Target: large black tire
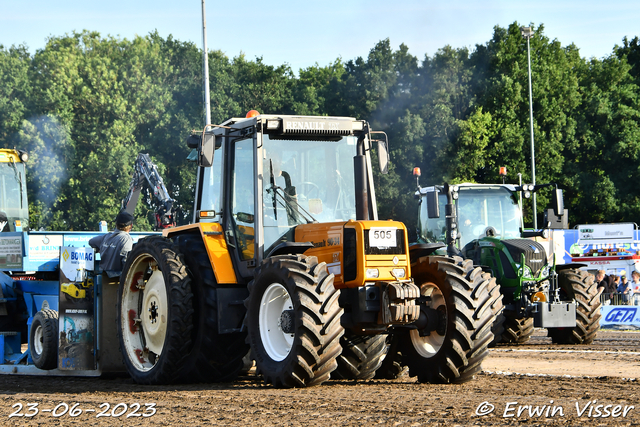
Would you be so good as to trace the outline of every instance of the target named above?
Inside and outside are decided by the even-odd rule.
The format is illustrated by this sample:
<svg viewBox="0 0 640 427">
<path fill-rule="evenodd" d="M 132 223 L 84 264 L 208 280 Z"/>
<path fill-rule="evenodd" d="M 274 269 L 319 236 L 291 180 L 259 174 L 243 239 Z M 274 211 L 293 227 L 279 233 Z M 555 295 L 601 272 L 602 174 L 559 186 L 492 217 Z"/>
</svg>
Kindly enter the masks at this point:
<svg viewBox="0 0 640 427">
<path fill-rule="evenodd" d="M 534 331 L 534 323 L 533 318 L 518 318 L 514 312 L 506 310 L 503 311 L 504 316 L 503 331 L 500 342 L 506 344 L 525 344 L 530 338 Z"/>
<path fill-rule="evenodd" d="M 381 365 L 387 349 L 386 340 L 387 334 L 369 335 L 356 335 L 347 331 L 340 340 L 342 348 L 342 354 L 337 358 L 338 366 L 332 377 L 344 379 L 350 379 L 363 380 L 372 379 Z"/>
<path fill-rule="evenodd" d="M 243 358 L 249 351 L 249 347 L 246 343 L 246 332 L 218 334 L 218 303 L 217 294 L 218 284 L 203 242 L 200 236 L 185 235 L 176 238 L 177 250 L 183 255 L 190 272 L 194 302 L 194 327 L 192 331 L 192 339 L 193 347 L 184 367 L 182 376 L 188 381 L 197 382 L 218 382 L 231 381 L 237 377 L 244 365 Z"/>
<path fill-rule="evenodd" d="M 491 330 L 495 317 L 492 308 L 499 297 L 496 293 L 495 282 L 485 279 L 480 267 L 473 267 L 472 262 L 455 257 L 426 256 L 418 259 L 412 265 L 412 274 L 416 284 L 420 287 L 422 296 L 430 296 L 429 306 L 442 311 L 444 318 L 443 328 L 432 332 L 427 337 L 419 337 L 419 330 L 410 330 L 400 344 L 404 362 L 409 368 L 409 375 L 417 377 L 419 382 L 440 383 L 462 383 L 471 379 L 481 368 L 481 363 L 488 354 L 488 346 L 493 338 Z"/>
<path fill-rule="evenodd" d="M 399 344 L 404 338 L 400 338 L 408 331 L 398 330 L 388 334 L 386 340 L 386 353 L 379 368 L 376 372 L 374 378 L 379 379 L 387 379 L 389 380 L 398 379 L 408 371 L 408 367 L 403 364 L 402 355 Z"/>
<path fill-rule="evenodd" d="M 129 254 L 127 262 L 122 273 L 118 293 L 117 328 L 121 351 L 126 368 L 135 382 L 141 384 L 166 384 L 186 380 L 180 377 L 192 347 L 193 313 L 193 301 L 192 286 L 183 257 L 173 249 L 172 241 L 159 236 L 152 236 L 140 240 Z"/>
<path fill-rule="evenodd" d="M 558 274 L 558 279 L 561 290 L 561 300 L 568 300 L 575 299 L 577 305 L 576 310 L 576 326 L 572 328 L 548 328 L 548 336 L 552 337 L 552 342 L 556 344 L 591 344 L 595 339 L 599 326 L 601 304 L 599 292 L 593 276 L 584 271 L 576 269 L 561 270 Z"/>
<path fill-rule="evenodd" d="M 489 346 L 489 347 L 493 347 L 501 341 L 504 328 L 505 317 L 503 311 L 504 308 L 503 303 L 503 296 L 501 293 L 500 287 L 497 283 L 495 278 L 489 273 L 484 272 L 483 275 L 484 280 L 489 280 L 493 282 L 489 287 L 493 296 L 494 302 L 492 306 L 492 311 L 495 317 L 492 327 L 493 339 Z"/>
<path fill-rule="evenodd" d="M 36 313 L 33 318 L 30 331 L 29 348 L 31 356 L 36 367 L 45 370 L 49 370 L 57 368 L 58 352 L 58 332 L 59 328 L 58 321 L 58 312 L 50 309 L 44 309 Z"/>
<path fill-rule="evenodd" d="M 318 264 L 316 257 L 307 257 L 303 255 L 286 255 L 269 258 L 256 270 L 254 278 L 249 285 L 250 294 L 245 303 L 248 310 L 246 322 L 251 353 L 256 363 L 257 373 L 262 375 L 265 382 L 278 387 L 304 387 L 318 385 L 329 379 L 332 373 L 337 367 L 336 359 L 341 353 L 340 339 L 344 332 L 340 322 L 343 311 L 338 302 L 339 292 L 333 285 L 333 275 L 328 273 L 325 263 Z"/>
</svg>

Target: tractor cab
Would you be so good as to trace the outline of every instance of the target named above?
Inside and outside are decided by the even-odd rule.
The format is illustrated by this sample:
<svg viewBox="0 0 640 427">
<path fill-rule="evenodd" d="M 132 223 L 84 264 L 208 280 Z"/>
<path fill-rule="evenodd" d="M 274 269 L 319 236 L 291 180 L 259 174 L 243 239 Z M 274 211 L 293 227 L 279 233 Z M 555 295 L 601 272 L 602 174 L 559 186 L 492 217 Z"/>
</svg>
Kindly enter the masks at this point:
<svg viewBox="0 0 640 427">
<path fill-rule="evenodd" d="M 251 279 L 254 267 L 268 257 L 284 253 L 301 253 L 310 248 L 309 240 L 301 241 L 300 234 L 307 230 L 323 228 L 316 240 L 311 239 L 313 247 L 341 246 L 340 232 L 332 234 L 326 224 L 342 229 L 345 222 L 359 220 L 378 220 L 369 151 L 371 147 L 370 132 L 366 122 L 344 117 L 316 117 L 259 115 L 242 119 L 233 119 L 191 137 L 191 147 L 199 149 L 201 166 L 211 166 L 199 168 L 198 186 L 194 222 L 212 222 L 221 224 L 228 242 L 236 248 L 232 257 L 238 274 Z M 386 157 L 386 140 L 380 156 Z M 327 262 L 333 264 L 339 260 L 331 258 Z"/>
<path fill-rule="evenodd" d="M 455 215 L 458 219 L 456 236 L 458 240 L 457 246 L 464 252 L 465 248 L 470 248 L 474 242 L 484 237 L 499 237 L 503 239 L 520 238 L 523 221 L 520 207 L 516 196 L 515 187 L 510 185 L 461 184 L 457 186 L 457 199 L 454 205 Z M 421 202 L 418 227 L 418 238 L 429 243 L 435 243 L 445 241 L 447 228 L 444 206 L 447 202 L 447 195 L 441 191 L 438 196 L 438 203 L 441 207 L 438 218 L 430 218 L 427 211 L 429 204 L 425 201 Z M 434 187 L 420 189 L 420 194 L 424 195 L 434 191 Z"/>
<path fill-rule="evenodd" d="M 0 231 L 21 231 L 20 227 L 27 227 L 29 215 L 28 210 L 27 187 L 25 167 L 25 163 L 28 159 L 27 152 L 10 149 L 0 149 Z"/>
</svg>

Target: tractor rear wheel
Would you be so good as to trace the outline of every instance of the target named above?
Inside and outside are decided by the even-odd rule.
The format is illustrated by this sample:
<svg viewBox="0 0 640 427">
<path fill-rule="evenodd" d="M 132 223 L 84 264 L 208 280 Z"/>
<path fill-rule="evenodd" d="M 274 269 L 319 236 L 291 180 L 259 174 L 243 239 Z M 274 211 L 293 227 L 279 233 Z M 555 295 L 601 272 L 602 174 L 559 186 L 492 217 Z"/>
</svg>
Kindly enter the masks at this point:
<svg viewBox="0 0 640 427">
<path fill-rule="evenodd" d="M 57 368 L 58 362 L 58 332 L 59 328 L 58 321 L 58 312 L 50 309 L 44 309 L 36 313 L 33 318 L 30 331 L 29 348 L 31 356 L 36 367 L 45 370 L 49 370 Z"/>
<path fill-rule="evenodd" d="M 329 379 L 332 373 L 337 367 L 336 359 L 341 353 L 340 339 L 344 332 L 340 320 L 343 310 L 338 304 L 339 292 L 333 285 L 333 275 L 328 273 L 325 263 L 318 263 L 316 257 L 307 257 L 303 255 L 286 255 L 272 257 L 265 260 L 255 273 L 254 278 L 249 284 L 249 296 L 246 301 L 248 338 L 258 374 L 262 374 L 266 383 L 285 388 L 319 385 Z"/>
<path fill-rule="evenodd" d="M 405 364 L 409 367 L 409 375 L 417 377 L 419 382 L 440 383 L 461 383 L 470 380 L 481 368 L 481 363 L 488 353 L 488 345 L 493 338 L 491 328 L 495 318 L 492 308 L 496 302 L 495 282 L 485 279 L 480 267 L 474 268 L 472 264 L 455 257 L 428 256 L 417 259 L 411 266 L 415 283 L 420 287 L 422 296 L 428 297 L 427 307 L 440 312 L 441 320 L 436 329 L 422 336 L 419 330 L 411 329 L 401 344 Z"/>
<path fill-rule="evenodd" d="M 180 253 L 190 255 L 184 257 L 192 279 L 191 286 L 194 297 L 194 327 L 192 331 L 192 339 L 193 347 L 188 359 L 183 368 L 185 380 L 196 382 L 222 382 L 234 380 L 243 368 L 244 364 L 243 359 L 249 350 L 246 340 L 246 332 L 219 334 L 218 323 L 218 284 L 203 242 L 200 236 L 183 235 L 176 238 L 177 247 Z"/>
<path fill-rule="evenodd" d="M 502 337 L 500 341 L 501 343 L 510 344 L 524 344 L 529 340 L 534 331 L 534 323 L 533 318 L 518 318 L 514 312 L 505 310 L 503 313 L 504 315 L 504 323 Z"/>
<path fill-rule="evenodd" d="M 338 367 L 332 376 L 336 378 L 364 380 L 373 378 L 376 372 L 381 365 L 386 351 L 386 334 L 370 335 L 356 335 L 346 331 L 341 339 L 342 353 L 337 359 Z"/>
<path fill-rule="evenodd" d="M 599 326 L 599 321 L 601 317 L 600 311 L 601 307 L 600 296 L 595 282 L 593 276 L 584 271 L 576 269 L 569 269 L 558 272 L 558 280 L 561 291 L 561 300 L 575 299 L 577 305 L 576 310 L 576 326 L 572 328 L 548 328 L 548 334 L 554 344 L 591 344 L 595 339 Z"/>
<path fill-rule="evenodd" d="M 181 380 L 180 375 L 192 347 L 193 303 L 192 284 L 183 257 L 173 249 L 171 241 L 160 236 L 152 236 L 140 240 L 129 254 L 128 259 L 123 271 L 118 292 L 118 304 L 117 327 L 121 350 L 126 368 L 135 382 L 141 384 L 166 384 Z"/>
</svg>

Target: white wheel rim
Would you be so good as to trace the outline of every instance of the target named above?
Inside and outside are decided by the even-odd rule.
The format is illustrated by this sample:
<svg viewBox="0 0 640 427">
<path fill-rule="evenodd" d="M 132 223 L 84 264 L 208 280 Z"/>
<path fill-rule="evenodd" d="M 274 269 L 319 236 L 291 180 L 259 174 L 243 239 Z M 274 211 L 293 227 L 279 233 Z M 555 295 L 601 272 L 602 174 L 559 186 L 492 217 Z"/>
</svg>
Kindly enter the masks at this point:
<svg viewBox="0 0 640 427">
<path fill-rule="evenodd" d="M 163 350 L 166 335 L 168 319 L 168 300 L 163 273 L 159 270 L 156 260 L 147 254 L 141 254 L 132 264 L 125 279 L 120 311 L 121 329 L 125 350 L 130 363 L 139 371 L 148 371 L 154 367 Z M 151 267 L 151 275 L 147 274 Z"/>
<path fill-rule="evenodd" d="M 34 351 L 36 354 L 38 356 L 42 354 L 44 345 L 43 346 L 44 337 L 43 328 L 41 324 L 38 324 L 34 332 L 33 341 L 33 347 Z"/>
<path fill-rule="evenodd" d="M 275 361 L 282 361 L 289 355 L 294 341 L 294 334 L 286 333 L 282 330 L 281 323 L 282 312 L 293 309 L 293 304 L 290 295 L 285 287 L 278 283 L 273 283 L 267 287 L 261 299 L 259 313 L 259 328 L 261 340 L 265 350 L 270 358 Z"/>
<path fill-rule="evenodd" d="M 418 330 L 412 329 L 410 332 L 411 341 L 415 349 L 420 356 L 426 358 L 431 358 L 439 351 L 443 344 L 446 336 L 438 334 L 436 331 L 431 331 L 429 336 L 421 337 Z M 446 311 L 446 302 L 444 296 L 438 287 L 433 284 L 430 283 L 423 285 L 423 295 L 431 296 L 431 301 L 427 304 L 427 308 L 436 309 L 443 306 Z"/>
</svg>

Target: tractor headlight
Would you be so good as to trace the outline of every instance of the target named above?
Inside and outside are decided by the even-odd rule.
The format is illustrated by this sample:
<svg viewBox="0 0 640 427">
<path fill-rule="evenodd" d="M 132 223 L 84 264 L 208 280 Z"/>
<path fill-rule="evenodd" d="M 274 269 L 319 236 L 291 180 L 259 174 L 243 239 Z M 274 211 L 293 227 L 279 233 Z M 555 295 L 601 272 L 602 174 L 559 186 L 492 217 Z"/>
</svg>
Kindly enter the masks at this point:
<svg viewBox="0 0 640 427">
<path fill-rule="evenodd" d="M 379 276 L 379 270 L 377 269 L 367 269 L 365 273 L 365 277 L 369 279 L 374 278 L 378 278 Z"/>
<path fill-rule="evenodd" d="M 405 269 L 401 268 L 396 268 L 392 270 L 394 277 L 399 278 L 404 278 L 405 276 Z"/>
<path fill-rule="evenodd" d="M 519 269 L 519 275 L 524 278 L 531 278 L 534 276 L 530 267 L 526 265 L 525 265 Z"/>
<path fill-rule="evenodd" d="M 548 277 L 549 275 L 550 266 L 548 265 L 544 267 L 541 273 L 542 277 Z"/>
</svg>

